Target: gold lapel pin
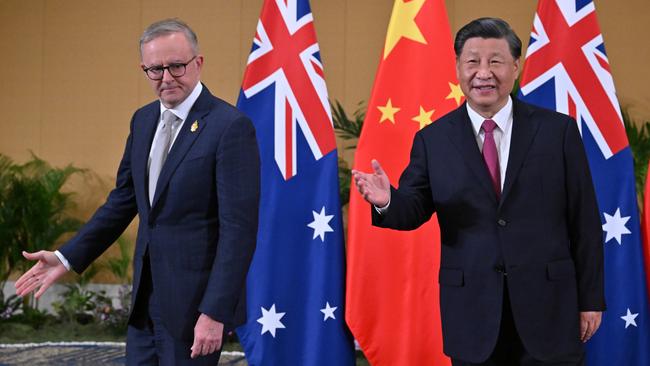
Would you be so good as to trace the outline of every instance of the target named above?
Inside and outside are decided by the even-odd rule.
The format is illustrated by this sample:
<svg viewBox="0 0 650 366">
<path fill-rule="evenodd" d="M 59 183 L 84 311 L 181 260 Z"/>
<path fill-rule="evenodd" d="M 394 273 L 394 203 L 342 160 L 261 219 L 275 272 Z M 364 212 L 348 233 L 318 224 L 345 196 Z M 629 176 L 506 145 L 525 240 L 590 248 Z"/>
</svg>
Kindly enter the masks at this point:
<svg viewBox="0 0 650 366">
<path fill-rule="evenodd" d="M 196 130 L 197 130 L 199 126 L 198 123 L 198 119 L 196 122 L 195 120 L 191 126 L 190 131 L 192 132 L 196 132 Z"/>
</svg>

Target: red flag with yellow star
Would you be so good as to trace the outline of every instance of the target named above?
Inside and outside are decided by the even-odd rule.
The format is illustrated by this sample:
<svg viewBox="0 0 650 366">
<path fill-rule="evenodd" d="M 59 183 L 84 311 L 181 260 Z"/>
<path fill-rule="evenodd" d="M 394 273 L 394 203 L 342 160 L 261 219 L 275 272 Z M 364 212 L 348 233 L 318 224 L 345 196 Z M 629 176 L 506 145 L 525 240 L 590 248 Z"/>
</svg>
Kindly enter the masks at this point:
<svg viewBox="0 0 650 366">
<path fill-rule="evenodd" d="M 439 229 L 435 218 L 417 230 L 404 232 L 372 227 L 370 206 L 355 190 L 351 194 L 349 210 L 346 299 L 346 320 L 361 348 L 372 365 L 449 365 L 450 361 L 443 353 L 438 299 L 439 293 L 437 281 L 440 251 Z M 449 25 L 443 0 L 396 0 L 394 6 L 364 125 L 355 156 L 354 169 L 368 172 L 372 170 L 370 161 L 377 158 L 395 186 L 408 161 L 414 133 L 460 105 L 463 97 L 455 75 L 455 59 Z"/>
</svg>

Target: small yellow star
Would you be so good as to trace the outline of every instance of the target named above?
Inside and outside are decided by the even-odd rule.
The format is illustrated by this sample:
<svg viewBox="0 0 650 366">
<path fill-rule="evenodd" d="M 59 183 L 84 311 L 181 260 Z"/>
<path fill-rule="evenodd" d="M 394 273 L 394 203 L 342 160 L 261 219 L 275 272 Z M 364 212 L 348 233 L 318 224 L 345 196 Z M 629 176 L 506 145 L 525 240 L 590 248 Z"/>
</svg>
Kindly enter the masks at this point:
<svg viewBox="0 0 650 366">
<path fill-rule="evenodd" d="M 384 106 L 380 106 L 376 107 L 381 111 L 382 114 L 379 122 L 381 123 L 387 120 L 388 120 L 394 124 L 395 124 L 395 114 L 402 108 L 393 107 L 391 99 L 389 97 L 387 104 Z"/>
<path fill-rule="evenodd" d="M 412 120 L 419 123 L 420 125 L 420 129 L 424 128 L 427 124 L 428 125 L 432 123 L 432 121 L 431 117 L 435 110 L 435 109 L 429 110 L 431 111 L 426 111 L 421 105 L 420 107 L 418 116 L 412 118 Z"/>
<path fill-rule="evenodd" d="M 455 84 L 451 82 L 449 82 L 449 86 L 451 91 L 450 94 L 444 99 L 455 99 L 456 102 L 459 107 L 461 100 L 464 96 L 464 95 L 459 85 L 460 84 Z"/>
<path fill-rule="evenodd" d="M 386 59 L 398 42 L 403 38 L 409 39 L 423 44 L 427 44 L 427 42 L 415 21 L 415 19 L 425 2 L 425 0 L 412 0 L 407 2 L 404 0 L 396 0 L 393 9 L 389 24 L 386 38 L 383 58 Z"/>
</svg>

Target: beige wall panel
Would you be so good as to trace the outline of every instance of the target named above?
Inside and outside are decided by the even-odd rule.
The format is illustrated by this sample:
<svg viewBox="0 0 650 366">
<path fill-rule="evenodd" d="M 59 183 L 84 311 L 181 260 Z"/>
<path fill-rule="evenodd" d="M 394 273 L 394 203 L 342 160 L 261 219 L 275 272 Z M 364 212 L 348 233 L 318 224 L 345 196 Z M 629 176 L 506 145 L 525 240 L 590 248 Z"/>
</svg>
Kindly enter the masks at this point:
<svg viewBox="0 0 650 366">
<path fill-rule="evenodd" d="M 254 37 L 256 32 L 256 28 L 263 4 L 263 0 L 241 0 L 242 17 L 240 20 L 240 48 L 241 50 L 239 62 L 239 71 L 238 75 L 240 79 L 237 86 L 237 93 L 239 93 L 244 72 L 246 67 L 249 54 L 252 47 Z M 236 102 L 234 99 L 232 103 Z"/>
<path fill-rule="evenodd" d="M 236 101 L 240 81 L 240 55 L 242 51 L 240 43 L 240 24 L 242 5 L 241 1 L 223 0 L 195 0 L 191 2 L 182 2 L 167 0 L 142 0 L 142 17 L 140 33 L 152 22 L 166 18 L 177 17 L 188 23 L 198 36 L 201 53 L 206 57 L 202 74 L 202 80 L 208 87 L 212 93 L 232 103 Z M 152 100 L 154 96 L 144 77 L 140 82 L 143 86 L 141 97 L 142 104 Z"/>
<path fill-rule="evenodd" d="M 0 94 L 0 110 L 2 114 L 0 118 L 0 153 L 7 155 L 20 162 L 28 158 L 30 149 L 37 154 L 41 154 L 40 147 L 41 137 L 40 132 L 42 95 L 43 57 L 42 43 L 43 39 L 44 1 L 0 1 L 0 51 L 5 69 L 1 76 L 2 82 L 2 88 Z"/>
<path fill-rule="evenodd" d="M 341 98 L 346 108 L 351 112 L 356 108 L 358 101 L 368 101 L 379 61 L 384 44 L 387 29 L 393 4 L 392 0 L 356 0 L 347 2 L 346 27 L 346 39 L 340 41 L 344 44 L 346 63 L 345 75 L 346 83 L 344 94 Z"/>
<path fill-rule="evenodd" d="M 648 25 L 650 21 L 650 3 L 646 0 L 626 0 L 621 2 L 615 1 L 596 1 L 596 8 L 605 44 L 621 106 L 629 111 L 633 119 L 637 122 L 650 122 L 650 94 L 647 87 L 650 83 L 650 75 L 647 71 L 650 64 L 650 29 Z"/>
<path fill-rule="evenodd" d="M 128 122 L 133 109 L 137 104 L 137 78 L 139 74 L 133 57 L 137 49 L 131 40 L 136 36 L 139 10 L 136 3 L 126 0 L 122 1 L 48 0 L 45 7 L 44 52 L 45 72 L 43 76 L 42 131 L 43 136 L 41 149 L 44 157 L 54 164 L 73 163 L 78 166 L 91 168 L 100 175 L 114 176 L 121 155 L 120 151 L 128 134 Z"/>
<path fill-rule="evenodd" d="M 321 59 L 324 65 L 325 76 L 330 100 L 341 99 L 344 93 L 345 77 L 345 55 L 346 51 L 342 46 L 343 40 L 346 39 L 346 14 L 347 0 L 321 0 L 311 2 L 317 38 L 321 52 Z"/>
</svg>

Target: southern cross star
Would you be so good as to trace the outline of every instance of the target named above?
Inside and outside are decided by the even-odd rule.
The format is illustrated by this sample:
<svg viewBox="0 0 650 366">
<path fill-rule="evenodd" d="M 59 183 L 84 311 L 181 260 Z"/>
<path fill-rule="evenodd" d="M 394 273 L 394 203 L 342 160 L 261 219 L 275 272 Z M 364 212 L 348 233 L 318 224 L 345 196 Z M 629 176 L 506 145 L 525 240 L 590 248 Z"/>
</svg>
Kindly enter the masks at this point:
<svg viewBox="0 0 650 366">
<path fill-rule="evenodd" d="M 285 328 L 284 324 L 280 320 L 285 314 L 284 312 L 280 313 L 276 313 L 275 305 L 274 303 L 268 311 L 261 306 L 262 316 L 256 321 L 262 325 L 262 329 L 261 333 L 262 335 L 267 332 L 270 332 L 275 339 L 276 329 L 281 328 Z"/>
<path fill-rule="evenodd" d="M 316 237 L 320 237 L 321 241 L 324 242 L 325 234 L 327 232 L 332 232 L 334 231 L 329 224 L 334 215 L 325 215 L 325 207 L 323 206 L 320 212 L 312 211 L 314 220 L 306 226 L 314 229 L 313 239 L 316 239 Z"/>
</svg>

